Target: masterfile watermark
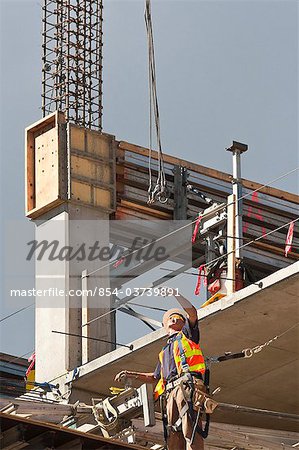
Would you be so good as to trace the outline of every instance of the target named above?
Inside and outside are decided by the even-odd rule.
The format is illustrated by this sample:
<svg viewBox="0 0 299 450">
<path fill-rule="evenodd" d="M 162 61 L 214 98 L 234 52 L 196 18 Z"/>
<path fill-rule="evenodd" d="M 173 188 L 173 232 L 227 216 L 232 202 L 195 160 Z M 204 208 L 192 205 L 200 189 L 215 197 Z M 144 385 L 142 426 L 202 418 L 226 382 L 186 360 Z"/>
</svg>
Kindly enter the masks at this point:
<svg viewBox="0 0 299 450">
<path fill-rule="evenodd" d="M 147 261 L 154 260 L 158 262 L 165 261 L 169 256 L 165 247 L 157 244 L 155 239 L 150 240 L 139 237 L 135 237 L 129 249 L 124 250 L 124 248 L 114 244 L 111 246 L 101 246 L 98 240 L 91 245 L 82 242 L 78 248 L 71 246 L 61 246 L 60 242 L 57 238 L 51 241 L 45 240 L 39 241 L 35 239 L 27 243 L 29 250 L 26 259 L 28 262 L 35 257 L 38 262 L 46 257 L 49 261 L 70 261 L 74 260 L 81 261 L 100 261 L 107 262 L 113 260 L 117 261 L 121 260 L 125 267 L 129 266 L 133 259 L 136 261 Z"/>
<path fill-rule="evenodd" d="M 80 289 L 71 289 L 66 292 L 64 289 L 55 288 L 51 287 L 46 289 L 38 289 L 34 288 L 30 289 L 10 289 L 10 297 L 64 297 L 68 294 L 70 296 L 95 296 L 97 292 L 96 291 L 97 287 L 95 290 L 88 289 L 84 290 Z"/>
<path fill-rule="evenodd" d="M 186 221 L 152 220 L 136 220 L 72 219 L 67 212 L 62 212 L 59 216 L 46 221 L 36 221 L 25 230 L 13 224 L 8 227 L 6 237 L 5 296 L 10 306 L 13 302 L 18 310 L 23 301 L 36 298 L 38 308 L 80 308 L 83 297 L 88 297 L 88 308 L 112 308 L 117 304 L 118 300 L 131 297 L 148 297 L 154 299 L 158 294 L 156 287 L 160 288 L 171 279 L 172 284 L 176 285 L 176 277 L 171 272 L 178 269 L 181 264 L 191 264 L 192 249 L 191 240 L 191 228 Z"/>
<path fill-rule="evenodd" d="M 51 287 L 44 289 L 38 289 L 34 288 L 30 289 L 10 289 L 10 297 L 47 297 L 45 298 L 52 297 L 66 297 L 67 295 L 71 297 L 76 297 L 76 296 L 80 297 L 84 296 L 88 297 L 103 296 L 99 294 L 102 292 L 98 286 L 93 289 L 72 289 L 66 290 L 55 287 Z M 111 291 L 109 295 L 113 294 Z"/>
<path fill-rule="evenodd" d="M 177 296 L 179 295 L 178 288 L 162 287 L 163 288 L 141 287 L 128 287 L 120 289 L 118 288 L 114 288 L 97 286 L 92 289 L 71 289 L 67 290 L 54 287 L 43 289 L 38 289 L 34 288 L 30 289 L 10 289 L 10 297 L 66 297 L 67 295 L 71 297 L 83 297 L 81 296 L 90 297 L 109 297 L 112 295 L 118 296 L 123 295 L 127 296 L 140 297 L 144 296 L 149 297 L 153 296 L 154 297 L 170 295 Z"/>
</svg>

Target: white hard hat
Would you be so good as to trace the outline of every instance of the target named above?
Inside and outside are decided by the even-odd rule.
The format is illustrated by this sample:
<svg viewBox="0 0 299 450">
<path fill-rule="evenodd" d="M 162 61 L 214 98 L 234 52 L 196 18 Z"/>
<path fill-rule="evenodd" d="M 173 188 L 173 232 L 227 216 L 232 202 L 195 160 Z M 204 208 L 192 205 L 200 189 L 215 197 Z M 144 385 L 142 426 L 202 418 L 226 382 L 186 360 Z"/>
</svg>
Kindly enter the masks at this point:
<svg viewBox="0 0 299 450">
<path fill-rule="evenodd" d="M 171 309 L 166 312 L 165 313 L 163 317 L 163 326 L 165 327 L 166 324 L 168 320 L 172 315 L 177 314 L 181 316 L 182 316 L 183 320 L 187 321 L 186 320 L 187 318 L 187 313 L 182 309 L 176 308 L 172 308 L 174 309 Z"/>
</svg>

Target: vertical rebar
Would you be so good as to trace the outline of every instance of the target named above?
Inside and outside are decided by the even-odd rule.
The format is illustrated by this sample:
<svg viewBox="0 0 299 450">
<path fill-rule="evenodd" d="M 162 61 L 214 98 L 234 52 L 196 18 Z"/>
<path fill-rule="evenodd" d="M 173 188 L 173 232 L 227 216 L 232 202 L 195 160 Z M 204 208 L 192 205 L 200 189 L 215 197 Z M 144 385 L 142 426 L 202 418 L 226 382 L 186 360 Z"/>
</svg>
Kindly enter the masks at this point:
<svg viewBox="0 0 299 450">
<path fill-rule="evenodd" d="M 93 61 L 92 56 L 92 44 L 93 40 L 92 27 L 92 15 L 93 11 L 91 2 L 89 2 L 89 25 L 88 32 L 89 30 L 88 39 L 89 44 L 88 51 L 88 56 L 89 60 L 88 69 L 89 82 L 87 99 L 88 105 L 87 111 L 88 123 L 88 127 L 90 127 L 92 122 L 92 108 L 91 104 L 92 98 L 92 65 Z"/>
<path fill-rule="evenodd" d="M 42 18 L 43 25 L 43 29 L 42 36 L 43 40 L 42 47 L 42 114 L 44 118 L 46 114 L 46 61 L 47 57 L 46 42 L 46 36 L 47 26 L 46 22 L 47 12 L 47 5 L 45 1 L 45 4 L 42 9 L 43 9 L 43 20 Z"/>
<path fill-rule="evenodd" d="M 42 110 L 43 116 L 57 109 L 65 113 L 66 119 L 84 127 L 101 131 L 102 127 L 102 19 L 103 0 L 44 0 L 43 10 L 42 79 Z"/>
<path fill-rule="evenodd" d="M 66 38 L 66 63 L 65 84 L 66 88 L 65 109 L 65 115 L 67 122 L 69 119 L 70 98 L 70 94 L 67 88 L 69 86 L 70 80 L 70 75 L 69 77 L 70 71 L 70 43 L 71 21 L 71 8 L 66 8 L 66 31 L 67 29 Z"/>
</svg>

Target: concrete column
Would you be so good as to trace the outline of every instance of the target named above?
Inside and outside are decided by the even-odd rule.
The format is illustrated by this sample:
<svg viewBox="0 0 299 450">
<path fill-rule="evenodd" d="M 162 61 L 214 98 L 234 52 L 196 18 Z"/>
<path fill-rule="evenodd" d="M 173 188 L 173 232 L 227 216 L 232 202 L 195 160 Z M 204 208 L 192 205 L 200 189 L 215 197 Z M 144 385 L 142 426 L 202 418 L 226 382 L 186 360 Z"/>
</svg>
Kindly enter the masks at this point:
<svg viewBox="0 0 299 450">
<path fill-rule="evenodd" d="M 26 215 L 36 223 L 35 255 L 36 259 L 36 287 L 37 291 L 36 304 L 36 377 L 38 382 L 51 381 L 67 371 L 72 370 L 82 364 L 82 296 L 80 292 L 82 288 L 82 271 L 95 272 L 87 278 L 87 285 L 90 295 L 86 297 L 85 305 L 90 320 L 110 311 L 110 295 L 99 296 L 98 286 L 105 290 L 109 285 L 109 268 L 98 270 L 101 266 L 107 266 L 110 254 L 99 256 L 99 250 L 103 247 L 109 247 L 109 215 L 116 210 L 116 143 L 113 136 L 80 127 L 66 122 L 63 114 L 56 111 L 26 129 L 25 147 L 26 157 L 25 177 L 26 197 Z M 87 329 L 88 335 L 102 341 L 88 341 L 87 361 L 107 353 L 114 348 L 113 344 L 104 341 L 115 341 L 115 331 L 114 316 L 108 314 L 103 319 L 93 322 Z"/>
<path fill-rule="evenodd" d="M 88 277 L 87 288 L 93 293 L 87 296 L 89 319 L 95 318 L 106 312 L 110 311 L 110 296 L 98 296 L 98 286 L 106 289 L 109 285 L 109 267 L 97 270 L 107 265 L 107 261 L 103 261 L 98 258 L 99 248 L 109 247 L 109 215 L 99 210 L 80 205 L 69 204 L 64 206 L 64 210 L 53 217 L 45 217 L 44 221 L 39 220 L 36 229 L 36 242 L 48 242 L 48 249 L 41 255 L 41 246 L 36 249 L 36 289 L 46 291 L 44 296 L 36 296 L 36 380 L 40 382 L 52 380 L 65 372 L 73 369 L 82 364 L 82 356 L 81 352 L 82 344 L 80 337 L 72 336 L 67 334 L 82 335 L 82 313 L 81 309 L 82 297 L 80 291 L 82 287 L 81 273 L 85 269 L 88 273 L 98 270 L 92 276 Z M 89 336 L 109 341 L 115 341 L 114 315 L 109 314 L 93 323 L 88 328 Z M 88 360 L 94 359 L 110 351 L 114 348 L 112 344 L 88 340 Z"/>
</svg>

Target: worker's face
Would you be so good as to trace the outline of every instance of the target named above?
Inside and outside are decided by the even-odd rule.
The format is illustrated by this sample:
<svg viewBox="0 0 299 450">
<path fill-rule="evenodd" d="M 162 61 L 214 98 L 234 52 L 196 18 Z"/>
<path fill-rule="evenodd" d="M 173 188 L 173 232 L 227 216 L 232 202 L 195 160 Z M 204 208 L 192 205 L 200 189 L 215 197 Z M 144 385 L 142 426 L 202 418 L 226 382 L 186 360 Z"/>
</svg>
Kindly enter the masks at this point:
<svg viewBox="0 0 299 450">
<path fill-rule="evenodd" d="M 170 316 L 166 324 L 166 328 L 169 335 L 173 334 L 177 332 L 181 331 L 185 323 L 184 319 L 180 315 L 176 314 L 174 314 Z"/>
</svg>

